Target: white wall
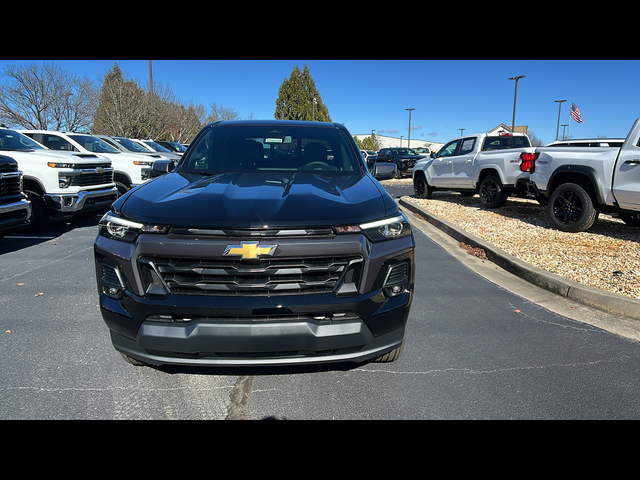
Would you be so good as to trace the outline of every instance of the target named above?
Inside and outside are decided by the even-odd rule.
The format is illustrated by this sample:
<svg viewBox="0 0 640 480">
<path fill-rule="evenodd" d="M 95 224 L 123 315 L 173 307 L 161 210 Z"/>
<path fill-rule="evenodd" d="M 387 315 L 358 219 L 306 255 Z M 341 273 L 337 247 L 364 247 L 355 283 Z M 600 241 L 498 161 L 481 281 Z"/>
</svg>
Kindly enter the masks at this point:
<svg viewBox="0 0 640 480">
<path fill-rule="evenodd" d="M 407 138 L 402 138 L 402 140 L 398 137 L 393 137 L 381 135 L 376 135 L 376 138 L 381 142 L 381 148 L 396 147 L 407 147 Z M 440 143 L 411 138 L 410 141 L 410 147 L 413 148 L 426 147 L 433 151 L 438 151 L 445 143 Z M 352 135 L 362 141 L 364 139 L 371 136 L 370 134 L 355 134 L 357 135 Z"/>
</svg>

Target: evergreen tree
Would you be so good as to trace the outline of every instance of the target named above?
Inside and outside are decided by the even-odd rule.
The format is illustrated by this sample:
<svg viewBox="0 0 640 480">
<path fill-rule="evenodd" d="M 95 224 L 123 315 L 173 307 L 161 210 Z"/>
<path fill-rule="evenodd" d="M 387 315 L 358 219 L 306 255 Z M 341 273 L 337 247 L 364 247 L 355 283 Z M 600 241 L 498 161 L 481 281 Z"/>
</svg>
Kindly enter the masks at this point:
<svg viewBox="0 0 640 480">
<path fill-rule="evenodd" d="M 293 70 L 289 78 L 285 78 L 281 84 L 276 102 L 275 118 L 286 120 L 301 120 L 308 121 L 313 120 L 325 122 L 331 122 L 328 109 L 323 102 L 307 65 L 305 64 L 302 73 L 297 65 Z"/>
<path fill-rule="evenodd" d="M 92 133 L 104 134 L 137 138 L 141 137 L 143 120 L 142 116 L 144 100 L 144 92 L 135 81 L 125 79 L 116 62 L 113 68 L 105 74 L 98 101 L 98 106 L 94 118 Z"/>
</svg>

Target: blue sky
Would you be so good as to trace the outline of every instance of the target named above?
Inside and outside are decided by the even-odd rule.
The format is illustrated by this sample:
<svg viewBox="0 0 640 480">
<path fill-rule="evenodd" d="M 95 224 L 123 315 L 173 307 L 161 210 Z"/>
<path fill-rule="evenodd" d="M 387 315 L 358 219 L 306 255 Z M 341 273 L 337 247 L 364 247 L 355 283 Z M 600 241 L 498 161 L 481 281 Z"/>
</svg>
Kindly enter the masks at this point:
<svg viewBox="0 0 640 480">
<path fill-rule="evenodd" d="M 407 139 L 409 123 L 407 108 L 414 108 L 411 114 L 411 139 L 444 143 L 459 135 L 462 127 L 465 134 L 484 132 L 501 123 L 512 125 L 515 82 L 508 77 L 526 75 L 518 83 L 516 125 L 526 125 L 545 142 L 555 141 L 559 105 L 553 100 L 563 100 L 560 124 L 570 124 L 568 131 L 574 139 L 601 136 L 624 137 L 640 114 L 640 61 L 636 60 L 152 60 L 153 80 L 171 88 L 178 99 L 207 105 L 212 102 L 237 111 L 242 118 L 273 118 L 279 87 L 297 64 L 301 70 L 306 63 L 333 121 L 345 124 L 352 134 L 378 133 Z M 69 72 L 97 80 L 117 62 L 126 76 L 147 85 L 149 78 L 149 60 L 2 60 L 0 64 L 0 73 L 5 66 L 41 62 L 54 62 Z M 583 123 L 570 122 L 569 110 L 572 100 L 581 110 Z"/>
</svg>

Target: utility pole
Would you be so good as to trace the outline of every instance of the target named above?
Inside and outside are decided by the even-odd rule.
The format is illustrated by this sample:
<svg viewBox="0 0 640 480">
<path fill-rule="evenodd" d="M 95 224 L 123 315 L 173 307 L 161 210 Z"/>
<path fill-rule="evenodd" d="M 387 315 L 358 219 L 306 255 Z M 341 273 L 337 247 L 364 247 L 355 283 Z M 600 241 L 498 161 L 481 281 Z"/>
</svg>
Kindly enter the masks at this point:
<svg viewBox="0 0 640 480">
<path fill-rule="evenodd" d="M 409 127 L 408 138 L 408 142 L 407 147 L 410 148 L 410 139 L 411 121 L 411 111 L 415 110 L 415 108 L 408 108 L 404 110 L 410 111 L 409 112 Z"/>
<path fill-rule="evenodd" d="M 559 109 L 557 127 L 556 138 L 556 142 L 558 139 L 558 135 L 559 131 L 561 110 L 561 105 L 562 103 L 568 101 L 566 100 L 554 100 L 554 102 L 558 102 L 559 104 Z M 564 137 L 564 133 L 563 131 L 563 135 Z"/>
<path fill-rule="evenodd" d="M 150 93 L 153 94 L 153 89 L 152 70 L 152 60 L 148 60 L 149 70 L 149 79 L 150 89 Z"/>
<path fill-rule="evenodd" d="M 509 80 L 515 80 L 514 106 L 513 111 L 512 127 L 511 132 L 514 133 L 515 123 L 516 106 L 517 96 L 518 80 L 526 77 L 523 75 L 519 75 L 521 76 L 510 77 Z"/>
</svg>

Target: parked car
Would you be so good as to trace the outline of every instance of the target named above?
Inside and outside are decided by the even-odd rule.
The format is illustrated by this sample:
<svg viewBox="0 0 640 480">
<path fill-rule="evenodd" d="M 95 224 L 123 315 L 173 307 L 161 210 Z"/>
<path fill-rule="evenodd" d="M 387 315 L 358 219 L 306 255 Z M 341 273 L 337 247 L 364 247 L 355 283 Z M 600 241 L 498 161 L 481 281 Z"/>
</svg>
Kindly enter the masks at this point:
<svg viewBox="0 0 640 480">
<path fill-rule="evenodd" d="M 407 148 L 394 147 L 392 148 L 384 148 L 379 151 L 377 161 L 382 162 L 386 161 L 395 163 L 398 169 L 397 178 L 401 178 L 403 176 L 411 176 L 412 174 L 415 163 L 425 157 L 416 153 L 413 149 Z"/>
<path fill-rule="evenodd" d="M 498 208 L 503 206 L 512 193 L 526 195 L 530 169 L 533 165 L 535 148 L 531 146 L 530 139 L 524 134 L 489 134 L 483 133 L 456 138 L 444 145 L 436 155 L 432 153 L 431 158 L 418 161 L 413 170 L 414 189 L 416 196 L 428 199 L 435 190 L 447 190 L 458 191 L 463 195 L 472 196 L 479 193 L 481 204 L 486 208 Z"/>
<path fill-rule="evenodd" d="M 372 172 L 373 171 L 373 167 L 375 164 L 378 158 L 377 152 L 370 150 L 360 150 L 361 153 L 367 164 L 368 169 Z"/>
<path fill-rule="evenodd" d="M 164 174 L 119 198 L 101 221 L 94 246 L 100 310 L 116 349 L 132 364 L 247 366 L 297 365 L 336 362 L 394 361 L 401 354 L 413 293 L 415 262 L 415 243 L 410 223 L 396 203 L 367 170 L 354 139 L 342 124 L 274 120 L 262 121 L 214 122 L 200 131 L 174 173 L 166 173 L 166 160 L 153 166 Z M 381 164 L 382 170 L 395 171 L 395 165 Z"/>
<path fill-rule="evenodd" d="M 130 139 L 147 149 L 148 151 L 160 153 L 164 156 L 172 160 L 179 161 L 182 155 L 174 152 L 169 151 L 168 149 L 150 140 Z"/>
<path fill-rule="evenodd" d="M 613 147 L 614 139 L 596 139 L 598 143 L 602 142 L 611 143 L 607 146 L 599 145 L 551 145 L 537 148 L 535 163 L 528 182 L 529 192 L 543 197 L 548 208 L 551 223 L 559 230 L 567 232 L 580 232 L 588 230 L 595 222 L 601 212 L 616 215 L 630 226 L 640 227 L 640 119 L 637 119 L 621 145 Z"/>
<path fill-rule="evenodd" d="M 23 174 L 24 191 L 31 204 L 32 216 L 24 228 L 33 231 L 44 227 L 51 217 L 71 217 L 82 218 L 94 216 L 106 212 L 119 194 L 114 183 L 114 171 L 109 159 L 94 153 L 83 153 L 64 150 L 53 151 L 18 131 L 10 129 L 0 128 L 0 151 L 14 158 Z"/>
<path fill-rule="evenodd" d="M 122 152 L 113 146 L 93 135 L 79 133 L 38 130 L 22 130 L 21 132 L 42 144 L 51 150 L 97 154 L 111 161 L 114 171 L 114 180 L 120 195 L 148 180 L 153 161 L 136 155 Z"/>
<path fill-rule="evenodd" d="M 31 215 L 31 204 L 23 190 L 23 172 L 19 170 L 18 163 L 14 158 L 4 155 L 0 155 L 0 238 L 3 238 L 7 231 L 25 225 Z"/>
<path fill-rule="evenodd" d="M 185 153 L 187 148 L 183 145 L 177 142 L 169 141 L 157 141 L 154 143 L 156 143 L 166 148 L 171 151 L 176 153 L 181 154 Z"/>
<path fill-rule="evenodd" d="M 623 138 L 597 138 L 595 139 L 572 139 L 552 142 L 545 146 L 559 146 L 592 147 L 621 147 L 625 139 Z"/>
<path fill-rule="evenodd" d="M 423 147 L 417 147 L 419 148 L 415 148 L 414 150 L 417 154 L 422 155 L 426 157 L 428 157 L 431 155 L 431 151 L 429 148 Z"/>
</svg>

